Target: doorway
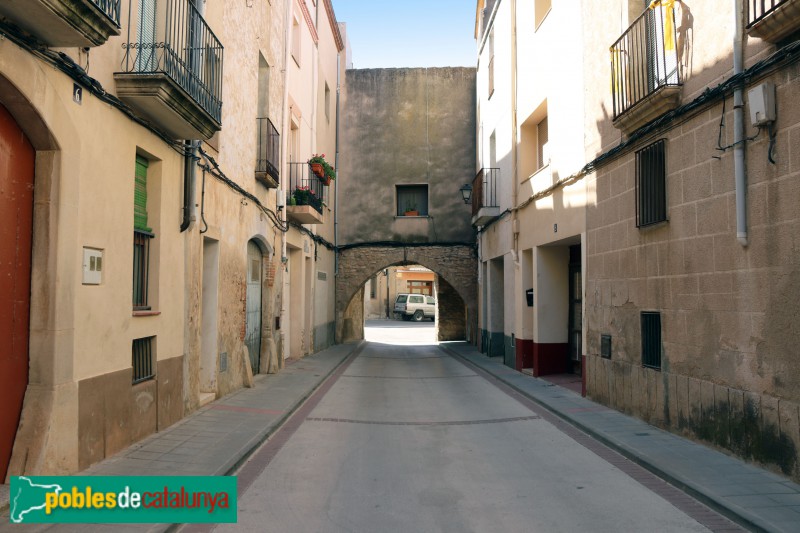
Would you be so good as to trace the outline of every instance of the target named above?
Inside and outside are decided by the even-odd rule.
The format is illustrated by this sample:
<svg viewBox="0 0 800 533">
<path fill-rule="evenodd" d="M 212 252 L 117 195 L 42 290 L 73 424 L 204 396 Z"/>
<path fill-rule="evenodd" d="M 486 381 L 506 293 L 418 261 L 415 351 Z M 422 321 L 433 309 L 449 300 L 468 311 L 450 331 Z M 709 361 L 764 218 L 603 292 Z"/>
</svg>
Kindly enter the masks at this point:
<svg viewBox="0 0 800 533">
<path fill-rule="evenodd" d="M 0 483 L 5 479 L 18 426 L 28 380 L 29 327 L 34 177 L 35 151 L 32 145 L 12 116 L 4 106 L 0 105 L 0 209 L 0 339 L 4 339 L 5 347 L 0 352 L 0 403 L 3 407 L 4 414 L 0 419 Z"/>
<path fill-rule="evenodd" d="M 262 310 L 262 277 L 263 255 L 258 245 L 252 239 L 248 244 L 248 257 L 246 303 L 246 328 L 245 343 L 248 350 L 251 367 L 253 374 L 259 373 L 260 365 Z"/>
<path fill-rule="evenodd" d="M 218 320 L 218 286 L 219 264 L 219 242 L 209 238 L 203 238 L 203 245 L 202 306 L 201 311 L 201 321 L 202 327 L 201 338 L 200 383 L 200 393 L 216 394 L 217 386 Z"/>
<path fill-rule="evenodd" d="M 569 370 L 575 374 L 581 375 L 582 341 L 582 279 L 581 256 L 581 245 L 574 245 L 569 247 L 569 307 L 568 330 Z"/>
</svg>

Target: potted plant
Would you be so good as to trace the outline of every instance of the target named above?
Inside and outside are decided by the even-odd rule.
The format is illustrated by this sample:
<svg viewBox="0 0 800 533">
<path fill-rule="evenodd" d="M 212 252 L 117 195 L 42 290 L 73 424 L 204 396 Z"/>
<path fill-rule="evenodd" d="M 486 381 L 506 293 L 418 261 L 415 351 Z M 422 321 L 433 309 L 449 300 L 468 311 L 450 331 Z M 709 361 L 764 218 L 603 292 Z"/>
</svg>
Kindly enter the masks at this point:
<svg viewBox="0 0 800 533">
<path fill-rule="evenodd" d="M 289 205 L 310 205 L 310 196 L 314 193 L 307 187 L 299 186 L 293 191 L 291 199 L 295 203 Z"/>
<path fill-rule="evenodd" d="M 324 158 L 324 154 L 314 154 L 308 161 L 315 175 L 321 179 L 325 185 L 330 185 L 330 182 L 336 178 L 336 173 L 334 167 L 329 164 Z"/>
<path fill-rule="evenodd" d="M 404 216 L 419 216 L 419 212 L 417 211 L 417 207 L 414 201 L 412 200 L 408 200 L 405 207 Z"/>
</svg>

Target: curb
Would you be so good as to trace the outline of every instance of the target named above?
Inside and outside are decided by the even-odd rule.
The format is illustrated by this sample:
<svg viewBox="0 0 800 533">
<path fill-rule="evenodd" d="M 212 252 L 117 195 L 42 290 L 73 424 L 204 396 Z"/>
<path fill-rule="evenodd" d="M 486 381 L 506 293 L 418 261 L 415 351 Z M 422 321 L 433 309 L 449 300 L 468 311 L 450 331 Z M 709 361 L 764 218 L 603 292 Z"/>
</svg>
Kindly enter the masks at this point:
<svg viewBox="0 0 800 533">
<path fill-rule="evenodd" d="M 705 492 L 693 482 L 679 475 L 671 473 L 645 458 L 634 449 L 610 439 L 606 436 L 526 391 L 480 364 L 470 361 L 467 357 L 448 347 L 440 346 L 443 350 L 468 364 L 478 368 L 561 419 L 642 467 L 706 505 L 710 508 L 740 525 L 754 531 L 768 533 L 774 530 L 759 517 L 742 508 L 723 501 Z M 518 375 L 533 379 L 539 379 L 520 373 Z M 663 430 L 654 426 L 655 429 Z"/>
</svg>

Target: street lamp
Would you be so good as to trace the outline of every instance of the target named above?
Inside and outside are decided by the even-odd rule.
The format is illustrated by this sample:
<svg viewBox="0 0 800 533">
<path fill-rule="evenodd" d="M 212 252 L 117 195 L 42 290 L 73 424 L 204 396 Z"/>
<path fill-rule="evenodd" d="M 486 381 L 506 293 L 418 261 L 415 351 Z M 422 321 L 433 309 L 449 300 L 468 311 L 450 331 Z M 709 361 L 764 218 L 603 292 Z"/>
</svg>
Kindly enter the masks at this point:
<svg viewBox="0 0 800 533">
<path fill-rule="evenodd" d="M 471 185 L 467 184 L 465 184 L 459 189 L 460 191 L 465 204 L 469 204 L 471 200 L 472 193 L 472 189 Z"/>
</svg>

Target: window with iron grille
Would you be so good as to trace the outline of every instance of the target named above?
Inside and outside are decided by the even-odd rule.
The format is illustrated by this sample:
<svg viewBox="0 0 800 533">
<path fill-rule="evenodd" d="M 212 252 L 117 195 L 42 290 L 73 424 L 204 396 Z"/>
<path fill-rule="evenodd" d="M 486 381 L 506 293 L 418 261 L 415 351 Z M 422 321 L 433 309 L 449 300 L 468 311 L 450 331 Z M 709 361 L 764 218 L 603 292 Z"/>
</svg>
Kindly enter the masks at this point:
<svg viewBox="0 0 800 533">
<path fill-rule="evenodd" d="M 643 227 L 667 221 L 666 178 L 665 140 L 662 139 L 636 152 L 636 221 L 637 227 Z"/>
<path fill-rule="evenodd" d="M 661 353 L 662 349 L 661 342 L 661 320 L 659 312 L 641 312 L 641 319 L 642 364 L 646 367 L 661 369 Z"/>
<path fill-rule="evenodd" d="M 428 185 L 396 185 L 397 209 L 397 216 L 428 216 Z"/>
<path fill-rule="evenodd" d="M 155 337 L 144 337 L 146 338 L 134 339 L 132 343 L 132 383 L 134 384 L 154 378 L 153 345 Z"/>
</svg>

